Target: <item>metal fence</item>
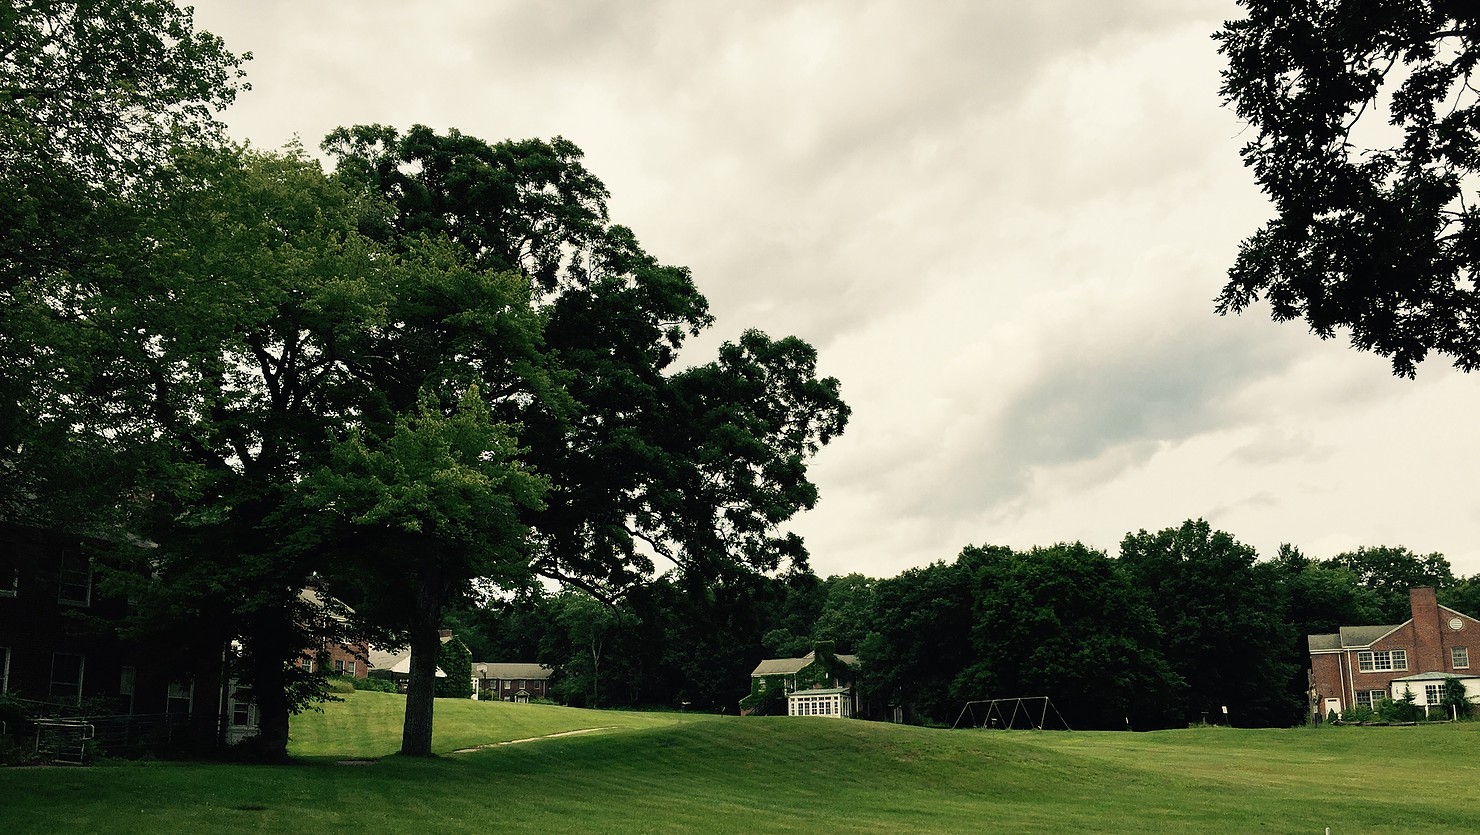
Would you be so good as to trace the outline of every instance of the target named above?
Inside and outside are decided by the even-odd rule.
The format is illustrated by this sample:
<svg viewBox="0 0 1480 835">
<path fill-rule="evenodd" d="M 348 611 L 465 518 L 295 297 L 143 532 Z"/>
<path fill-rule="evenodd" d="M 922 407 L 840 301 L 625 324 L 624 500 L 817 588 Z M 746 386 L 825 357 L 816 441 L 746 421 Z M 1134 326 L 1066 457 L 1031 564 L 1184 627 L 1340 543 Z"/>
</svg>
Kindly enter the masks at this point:
<svg viewBox="0 0 1480 835">
<path fill-rule="evenodd" d="M 22 744 L 28 741 L 33 755 L 56 762 L 84 764 L 92 761 L 98 756 L 136 757 L 145 753 L 169 748 L 188 739 L 191 730 L 188 716 L 179 714 L 145 714 L 147 715 L 29 716 L 5 731 L 14 731 L 13 739 Z"/>
</svg>

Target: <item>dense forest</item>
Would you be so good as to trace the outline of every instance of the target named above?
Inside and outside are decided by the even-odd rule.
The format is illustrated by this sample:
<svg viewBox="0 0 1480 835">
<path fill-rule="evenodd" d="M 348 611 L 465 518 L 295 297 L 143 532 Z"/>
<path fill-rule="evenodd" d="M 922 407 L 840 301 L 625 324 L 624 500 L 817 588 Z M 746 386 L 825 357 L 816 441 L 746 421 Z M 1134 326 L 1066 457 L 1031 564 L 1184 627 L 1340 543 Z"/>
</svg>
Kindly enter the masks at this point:
<svg viewBox="0 0 1480 835">
<path fill-rule="evenodd" d="M 1128 533 L 1115 556 L 1073 542 L 1021 551 L 1000 547 L 967 547 L 957 556 L 880 580 L 855 574 L 819 578 L 808 570 L 708 584 L 687 584 L 681 574 L 664 577 L 608 606 L 577 590 L 551 591 L 538 587 L 516 595 L 496 595 L 449 613 L 449 622 L 480 661 L 537 660 L 556 669 L 555 695 L 566 703 L 590 706 L 673 707 L 733 713 L 748 690 L 748 673 L 761 658 L 799 657 L 823 640 L 860 659 L 859 689 L 870 716 L 900 704 L 912 722 L 951 724 L 968 700 L 1048 694 L 1072 728 L 1173 727 L 1206 719 L 1241 726 L 1289 726 L 1306 720 L 1307 635 L 1359 624 L 1401 623 L 1409 617 L 1408 588 L 1433 585 L 1442 603 L 1467 613 L 1480 612 L 1480 577 L 1456 577 L 1442 554 L 1416 554 L 1402 547 L 1370 547 L 1317 560 L 1288 545 L 1266 560 L 1231 536 L 1197 519 L 1162 531 Z"/>
</svg>

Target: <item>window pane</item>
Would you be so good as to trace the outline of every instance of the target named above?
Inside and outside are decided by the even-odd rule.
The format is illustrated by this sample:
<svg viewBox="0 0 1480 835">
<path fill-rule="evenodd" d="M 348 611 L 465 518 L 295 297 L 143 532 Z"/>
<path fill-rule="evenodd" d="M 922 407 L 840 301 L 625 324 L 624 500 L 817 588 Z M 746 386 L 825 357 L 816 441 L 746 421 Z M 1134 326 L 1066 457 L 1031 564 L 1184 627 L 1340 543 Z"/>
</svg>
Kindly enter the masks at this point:
<svg viewBox="0 0 1480 835">
<path fill-rule="evenodd" d="M 50 690 L 50 697 L 80 702 L 84 670 L 84 656 L 77 654 L 55 653 L 53 657 Z"/>
<path fill-rule="evenodd" d="M 89 560 L 74 550 L 63 550 L 61 557 L 60 579 L 58 597 L 58 601 L 78 605 L 88 605 L 90 601 L 90 592 L 92 572 Z"/>
</svg>

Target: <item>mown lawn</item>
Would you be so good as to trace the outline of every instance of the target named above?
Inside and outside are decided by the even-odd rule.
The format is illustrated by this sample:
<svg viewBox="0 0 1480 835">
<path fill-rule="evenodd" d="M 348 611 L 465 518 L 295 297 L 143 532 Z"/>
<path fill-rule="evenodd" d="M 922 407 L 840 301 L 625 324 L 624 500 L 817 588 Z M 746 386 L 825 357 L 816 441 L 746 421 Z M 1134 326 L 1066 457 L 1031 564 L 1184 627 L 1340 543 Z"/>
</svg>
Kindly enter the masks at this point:
<svg viewBox="0 0 1480 835">
<path fill-rule="evenodd" d="M 1212 728 L 1139 734 L 945 731 L 816 718 L 748 718 L 586 711 L 531 705 L 439 701 L 437 751 L 593 728 L 603 729 L 416 761 L 389 755 L 369 765 L 336 765 L 341 759 L 376 757 L 396 748 L 400 698 L 363 692 L 294 723 L 296 765 L 282 767 L 163 763 L 0 771 L 0 832 L 316 832 L 347 828 L 385 833 L 520 829 L 589 833 L 922 832 L 1066 832 L 1305 833 L 1470 832 L 1480 827 L 1471 797 L 1480 769 L 1472 753 L 1480 742 L 1480 724 L 1400 728 L 1242 731 Z"/>
</svg>

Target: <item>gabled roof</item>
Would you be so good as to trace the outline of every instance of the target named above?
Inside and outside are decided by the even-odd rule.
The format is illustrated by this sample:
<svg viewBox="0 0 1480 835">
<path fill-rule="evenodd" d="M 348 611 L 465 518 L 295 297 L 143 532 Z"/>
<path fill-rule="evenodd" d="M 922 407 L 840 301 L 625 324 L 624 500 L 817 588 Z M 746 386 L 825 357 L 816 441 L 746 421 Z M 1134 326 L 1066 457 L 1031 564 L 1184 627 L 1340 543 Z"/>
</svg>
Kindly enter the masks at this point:
<svg viewBox="0 0 1480 835">
<path fill-rule="evenodd" d="M 1361 626 L 1341 627 L 1339 631 L 1343 648 L 1364 647 L 1369 646 L 1412 620 L 1402 624 L 1392 625 Z"/>
<path fill-rule="evenodd" d="M 472 667 L 473 671 L 484 678 L 495 679 L 511 679 L 544 680 L 549 678 L 553 672 L 551 668 L 535 663 L 511 663 L 473 662 Z"/>
<path fill-rule="evenodd" d="M 799 658 L 763 659 L 751 673 L 752 677 L 765 675 L 786 674 L 795 674 L 815 660 L 815 652 L 809 652 L 806 656 Z"/>
<path fill-rule="evenodd" d="M 367 661 L 372 669 L 388 670 L 395 674 L 409 674 L 411 651 L 407 649 L 397 652 L 391 652 L 371 647 L 367 654 Z M 445 678 L 446 674 L 437 666 L 434 676 L 440 678 Z"/>
<path fill-rule="evenodd" d="M 1392 625 L 1358 626 L 1341 626 L 1338 633 L 1308 635 L 1307 639 L 1310 652 L 1325 652 L 1367 647 L 1410 622 L 1411 619 L 1402 624 Z"/>
<path fill-rule="evenodd" d="M 795 674 L 815 661 L 815 650 L 800 658 L 763 659 L 751 673 L 751 677 L 782 674 Z M 846 655 L 838 654 L 833 656 L 849 667 L 857 667 L 857 657 L 853 655 Z"/>
</svg>

